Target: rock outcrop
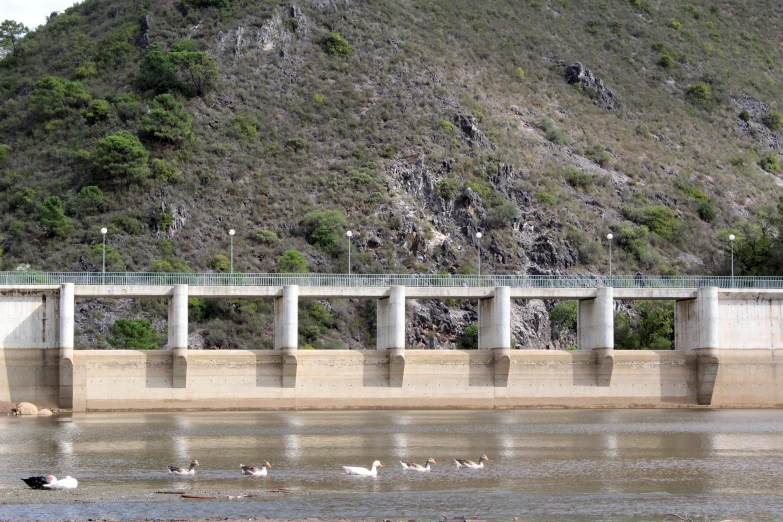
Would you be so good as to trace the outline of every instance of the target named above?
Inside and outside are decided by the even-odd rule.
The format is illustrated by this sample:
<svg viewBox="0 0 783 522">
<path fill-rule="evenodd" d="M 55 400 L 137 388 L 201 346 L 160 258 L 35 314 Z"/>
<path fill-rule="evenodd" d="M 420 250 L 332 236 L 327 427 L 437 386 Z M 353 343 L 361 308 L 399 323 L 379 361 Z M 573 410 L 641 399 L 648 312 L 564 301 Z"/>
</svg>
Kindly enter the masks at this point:
<svg viewBox="0 0 783 522">
<path fill-rule="evenodd" d="M 579 84 L 585 92 L 593 98 L 595 104 L 605 109 L 615 112 L 620 111 L 620 102 L 614 96 L 611 90 L 607 87 L 601 79 L 596 77 L 590 70 L 585 68 L 579 61 L 565 68 L 565 79 L 570 85 Z"/>
</svg>

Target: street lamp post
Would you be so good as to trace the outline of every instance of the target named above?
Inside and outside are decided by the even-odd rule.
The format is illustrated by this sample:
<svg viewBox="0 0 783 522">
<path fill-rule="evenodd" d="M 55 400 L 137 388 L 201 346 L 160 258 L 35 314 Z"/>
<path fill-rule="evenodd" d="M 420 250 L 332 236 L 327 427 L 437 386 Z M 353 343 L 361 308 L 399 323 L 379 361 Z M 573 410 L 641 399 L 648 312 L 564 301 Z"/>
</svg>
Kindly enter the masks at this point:
<svg viewBox="0 0 783 522">
<path fill-rule="evenodd" d="M 349 245 L 348 254 L 348 273 L 350 279 L 351 273 L 351 242 L 353 234 L 354 233 L 350 230 L 346 231 L 346 235 L 348 239 L 348 247 Z"/>
<path fill-rule="evenodd" d="M 106 240 L 107 228 L 103 227 L 100 231 L 102 235 L 102 284 L 105 284 L 105 252 Z"/>
<path fill-rule="evenodd" d="M 734 242 L 736 238 L 732 233 L 729 237 L 730 242 L 731 246 L 731 277 L 732 287 L 734 287 Z"/>
<path fill-rule="evenodd" d="M 477 269 L 478 275 L 479 276 L 481 276 L 481 243 L 482 233 L 480 232 L 476 232 L 475 237 L 477 238 L 478 248 L 477 264 L 478 270 Z"/>
<path fill-rule="evenodd" d="M 230 275 L 233 276 L 233 237 L 235 234 L 235 230 L 230 228 L 229 232 L 230 240 Z"/>
<path fill-rule="evenodd" d="M 612 244 L 613 236 L 610 232 L 606 237 L 609 242 L 609 274 L 610 286 L 614 286 L 612 284 Z"/>
</svg>

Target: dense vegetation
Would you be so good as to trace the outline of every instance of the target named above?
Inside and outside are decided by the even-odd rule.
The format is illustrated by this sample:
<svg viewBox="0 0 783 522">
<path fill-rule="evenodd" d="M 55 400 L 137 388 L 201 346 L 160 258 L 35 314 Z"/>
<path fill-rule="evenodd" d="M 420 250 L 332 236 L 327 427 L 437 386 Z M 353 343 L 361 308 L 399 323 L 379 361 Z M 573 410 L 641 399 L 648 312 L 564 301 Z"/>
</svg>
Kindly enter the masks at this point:
<svg viewBox="0 0 783 522">
<path fill-rule="evenodd" d="M 603 0 L 371 1 L 320 0 L 293 5 L 247 0 L 124 1 L 85 0 L 31 32 L 11 22 L 0 24 L 0 46 L 8 51 L 0 62 L 0 225 L 3 269 L 101 270 L 100 227 L 107 226 L 107 269 L 142 271 L 228 271 L 229 228 L 234 228 L 234 271 L 346 272 L 346 229 L 354 230 L 352 265 L 354 272 L 473 272 L 476 268 L 475 231 L 483 229 L 482 270 L 504 273 L 603 272 L 607 270 L 606 232 L 615 234 L 615 273 L 728 273 L 729 234 L 734 234 L 737 274 L 782 274 L 781 211 L 776 207 L 781 183 L 783 64 L 778 46 L 783 17 L 776 2 Z M 269 347 L 269 302 L 191 302 L 191 317 L 209 347 Z M 316 347 L 372 345 L 371 304 L 305 302 L 302 341 Z M 603 83 L 565 82 L 565 66 L 579 61 Z M 159 307 L 149 303 L 138 312 L 151 313 Z M 630 310 L 636 319 L 647 311 Z"/>
</svg>

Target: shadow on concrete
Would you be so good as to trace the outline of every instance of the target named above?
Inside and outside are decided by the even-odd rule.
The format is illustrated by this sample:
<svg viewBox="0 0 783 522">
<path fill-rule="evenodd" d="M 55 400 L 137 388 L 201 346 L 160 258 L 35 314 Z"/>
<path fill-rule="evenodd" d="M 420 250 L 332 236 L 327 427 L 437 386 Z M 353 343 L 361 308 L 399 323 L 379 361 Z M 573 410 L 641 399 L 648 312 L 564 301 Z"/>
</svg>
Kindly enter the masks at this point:
<svg viewBox="0 0 783 522">
<path fill-rule="evenodd" d="M 494 353 L 490 350 L 470 350 L 465 352 L 468 356 L 469 361 L 469 373 L 468 378 L 469 386 L 474 387 L 495 387 L 494 370 Z"/>
<path fill-rule="evenodd" d="M 593 387 L 597 386 L 597 377 L 599 370 L 595 356 L 592 351 L 578 351 L 568 352 L 572 359 L 571 365 L 572 369 L 572 383 L 574 386 L 589 387 Z"/>
<path fill-rule="evenodd" d="M 144 356 L 145 362 L 145 384 L 146 388 L 172 388 L 172 376 L 173 354 L 170 350 L 160 351 L 155 351 L 140 351 L 139 353 Z"/>
<path fill-rule="evenodd" d="M 363 365 L 362 374 L 364 387 L 389 387 L 390 366 L 388 353 L 384 351 L 362 351 L 358 352 L 363 360 Z"/>
<path fill-rule="evenodd" d="M 251 350 L 255 355 L 255 369 L 256 387 L 273 388 L 281 388 L 283 385 L 283 356 L 280 351 L 268 350 Z"/>
</svg>

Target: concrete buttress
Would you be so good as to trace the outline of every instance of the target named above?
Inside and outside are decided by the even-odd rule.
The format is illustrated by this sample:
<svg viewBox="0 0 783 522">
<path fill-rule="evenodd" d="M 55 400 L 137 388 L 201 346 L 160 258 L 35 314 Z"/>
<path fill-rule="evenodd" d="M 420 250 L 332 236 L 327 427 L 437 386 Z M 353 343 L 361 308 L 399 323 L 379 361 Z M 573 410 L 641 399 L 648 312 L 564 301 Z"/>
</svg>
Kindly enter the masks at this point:
<svg viewBox="0 0 783 522">
<path fill-rule="evenodd" d="M 281 296 L 275 298 L 274 311 L 274 350 L 282 350 L 283 358 L 282 382 L 284 388 L 296 388 L 298 362 L 297 358 L 298 342 L 298 301 L 299 287 L 295 285 L 288 285 L 283 287 Z"/>
<path fill-rule="evenodd" d="M 613 287 L 602 287 L 597 289 L 596 297 L 592 299 L 586 299 L 578 301 L 577 318 L 577 345 L 579 350 L 592 350 L 596 357 L 597 375 L 597 385 L 602 386 L 609 386 L 611 382 L 614 364 L 614 344 Z"/>
<path fill-rule="evenodd" d="M 188 284 L 179 284 L 173 286 L 168 308 L 168 345 L 172 353 L 172 388 L 187 388 L 188 361 Z"/>
<path fill-rule="evenodd" d="M 712 403 L 713 395 L 720 364 L 719 355 L 719 300 L 717 287 L 698 288 L 696 303 L 697 313 L 698 343 L 695 349 L 697 354 L 697 400 L 699 405 L 708 405 Z"/>
<path fill-rule="evenodd" d="M 405 366 L 405 327 L 406 323 L 405 312 L 405 286 L 392 286 L 389 291 L 389 296 L 378 300 L 377 309 L 377 337 L 376 346 L 377 350 L 388 352 L 389 362 L 389 387 L 401 387 L 403 383 Z"/>
<path fill-rule="evenodd" d="M 496 287 L 493 297 L 479 300 L 478 349 L 483 350 L 492 350 L 494 355 L 494 383 L 496 387 L 507 387 L 510 368 L 511 328 L 511 313 L 510 287 Z"/>
</svg>

